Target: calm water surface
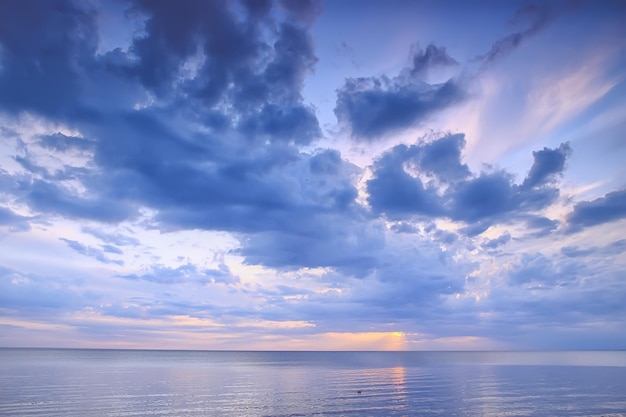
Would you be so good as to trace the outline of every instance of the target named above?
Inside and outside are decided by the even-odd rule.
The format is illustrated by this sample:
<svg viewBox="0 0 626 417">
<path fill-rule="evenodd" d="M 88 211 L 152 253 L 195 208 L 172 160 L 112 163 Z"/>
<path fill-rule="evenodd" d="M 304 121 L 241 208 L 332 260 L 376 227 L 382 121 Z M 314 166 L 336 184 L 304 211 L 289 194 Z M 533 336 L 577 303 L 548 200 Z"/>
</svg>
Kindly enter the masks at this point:
<svg viewBox="0 0 626 417">
<path fill-rule="evenodd" d="M 587 416 L 626 417 L 626 352 L 276 352 L 222 352 L 42 349 L 0 349 L 0 416 L 79 416 L 83 417 L 172 416 L 461 416 Z"/>
</svg>

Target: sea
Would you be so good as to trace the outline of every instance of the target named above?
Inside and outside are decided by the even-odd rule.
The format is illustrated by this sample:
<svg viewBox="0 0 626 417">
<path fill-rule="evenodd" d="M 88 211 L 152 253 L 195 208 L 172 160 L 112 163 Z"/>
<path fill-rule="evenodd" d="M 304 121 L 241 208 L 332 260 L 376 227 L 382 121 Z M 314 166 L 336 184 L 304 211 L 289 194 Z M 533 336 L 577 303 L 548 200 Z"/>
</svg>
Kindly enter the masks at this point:
<svg viewBox="0 0 626 417">
<path fill-rule="evenodd" d="M 126 417 L 135 416 L 234 416 L 545 416 L 626 417 L 626 351 L 470 352 L 386 352 L 202 351 L 66 349 L 20 349 L 0 348 L 0 416 Z"/>
</svg>

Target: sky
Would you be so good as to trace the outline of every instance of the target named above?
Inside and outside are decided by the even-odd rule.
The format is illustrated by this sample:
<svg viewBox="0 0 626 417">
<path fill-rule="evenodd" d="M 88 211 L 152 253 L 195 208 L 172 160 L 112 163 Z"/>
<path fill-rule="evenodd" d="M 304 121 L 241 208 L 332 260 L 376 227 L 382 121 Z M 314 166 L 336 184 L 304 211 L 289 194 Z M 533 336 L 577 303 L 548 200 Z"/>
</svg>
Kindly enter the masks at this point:
<svg viewBox="0 0 626 417">
<path fill-rule="evenodd" d="M 0 347 L 34 347 L 284 350 L 445 350 L 622 349 L 626 347 L 626 27 L 625 1 L 527 1 L 219 0 L 0 1 Z"/>
</svg>

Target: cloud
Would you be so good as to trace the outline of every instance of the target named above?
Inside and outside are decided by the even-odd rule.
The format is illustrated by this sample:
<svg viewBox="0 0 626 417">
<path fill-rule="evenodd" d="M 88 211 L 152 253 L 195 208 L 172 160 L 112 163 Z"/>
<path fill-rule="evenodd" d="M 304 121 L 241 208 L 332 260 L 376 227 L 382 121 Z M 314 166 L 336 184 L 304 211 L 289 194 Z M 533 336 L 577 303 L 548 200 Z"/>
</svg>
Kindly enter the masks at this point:
<svg viewBox="0 0 626 417">
<path fill-rule="evenodd" d="M 546 3 L 542 4 L 527 4 L 518 9 L 510 24 L 526 24 L 527 28 L 523 30 L 512 33 L 494 42 L 489 50 L 484 54 L 477 57 L 476 60 L 482 61 L 484 65 L 490 64 L 509 54 L 516 49 L 528 38 L 534 35 L 546 27 L 554 18 L 553 12 Z"/>
<path fill-rule="evenodd" d="M 626 218 L 626 190 L 619 190 L 607 194 L 603 197 L 590 201 L 585 201 L 575 204 L 573 211 L 566 217 L 570 232 L 580 231 L 583 228 L 610 222 Z"/>
<path fill-rule="evenodd" d="M 469 167 L 465 164 L 461 163 L 461 151 L 466 143 L 465 138 L 463 134 L 450 134 L 429 142 L 423 142 L 412 148 L 416 155 L 413 155 L 410 162 L 415 165 L 413 167 L 421 173 L 430 176 L 443 183 L 452 183 L 467 178 L 470 174 Z"/>
<path fill-rule="evenodd" d="M 268 104 L 254 117 L 249 119 L 244 122 L 241 129 L 243 133 L 261 133 L 275 140 L 282 140 L 293 141 L 300 144 L 309 144 L 313 139 L 321 136 L 321 132 L 313 108 L 300 105 L 289 107 L 282 107 Z"/>
<path fill-rule="evenodd" d="M 385 245 L 385 238 L 379 225 L 362 224 L 362 217 L 339 215 L 313 214 L 305 217 L 306 225 L 279 230 L 256 233 L 245 239 L 238 253 L 245 257 L 247 263 L 264 265 L 272 268 L 289 270 L 303 268 L 330 267 L 350 276 L 363 277 L 370 273 L 379 265 L 380 259 L 379 252 Z"/>
<path fill-rule="evenodd" d="M 78 151 L 88 158 L 84 167 L 68 167 L 53 171 L 29 154 L 15 158 L 31 175 L 25 179 L 12 178 L 22 199 L 33 211 L 75 218 L 115 223 L 136 218 L 138 206 L 156 210 L 159 225 L 169 230 L 185 227 L 237 231 L 265 230 L 282 226 L 281 212 L 292 208 L 306 210 L 331 204 L 346 207 L 357 195 L 350 179 L 343 179 L 336 190 L 323 190 L 319 203 L 303 193 L 304 178 L 292 178 L 290 170 L 304 167 L 311 155 L 299 153 L 298 146 L 311 144 L 321 133 L 314 108 L 304 102 L 301 92 L 306 74 L 312 71 L 317 60 L 307 28 L 296 22 L 260 18 L 272 4 L 247 4 L 245 17 L 229 3 L 187 2 L 180 7 L 160 2 L 136 1 L 128 14 L 144 24 L 127 51 L 118 49 L 97 55 L 91 50 L 88 64 L 72 63 L 76 76 L 58 83 L 79 81 L 76 93 L 63 102 L 68 114 L 50 115 L 39 107 L 29 107 L 35 111 L 68 123 L 70 112 L 72 129 L 81 133 L 78 137 L 60 133 L 38 137 L 38 152 L 54 151 L 63 154 Z M 308 5 L 287 3 L 285 7 L 304 19 L 317 7 L 315 1 Z M 67 19 L 77 19 L 74 7 L 36 16 L 44 21 L 67 12 Z M 43 58 L 41 48 L 21 50 L 33 62 Z M 72 32 L 80 29 L 71 25 L 65 29 L 79 43 L 88 41 Z M 18 111 L 23 108 L 19 102 L 6 101 L 7 110 Z M 15 73 L 2 71 L 8 84 Z M 83 30 L 98 32 L 94 22 Z M 24 95 L 35 96 L 42 92 L 33 90 Z M 42 30 L 42 25 L 33 25 L 33 31 Z M 17 39 L 3 39 L 8 45 Z"/>
<path fill-rule="evenodd" d="M 476 77 L 477 72 L 464 71 L 461 76 L 452 77 L 443 83 L 431 84 L 424 81 L 432 70 L 459 66 L 458 62 L 448 54 L 446 48 L 430 43 L 424 50 L 414 45 L 411 52 L 410 64 L 401 70 L 397 76 L 390 78 L 384 75 L 354 78 L 347 78 L 344 83 L 337 91 L 337 99 L 334 111 L 340 125 L 348 128 L 355 140 L 373 140 L 394 132 L 421 124 L 437 113 L 463 101 L 469 97 L 469 81 Z M 511 23 L 525 25 L 525 29 L 510 34 L 496 41 L 487 52 L 473 59 L 482 63 L 483 68 L 509 54 L 526 40 L 546 27 L 554 17 L 554 13 L 549 6 L 531 4 L 520 7 Z"/>
<path fill-rule="evenodd" d="M 529 216 L 524 217 L 526 228 L 534 231 L 528 234 L 536 238 L 546 236 L 553 232 L 561 223 L 557 220 L 550 219 L 542 216 L 529 215 Z"/>
<path fill-rule="evenodd" d="M 558 188 L 535 188 L 527 190 L 514 183 L 512 176 L 504 171 L 498 171 L 489 173 L 482 172 L 479 176 L 457 184 L 454 190 L 450 193 L 451 201 L 450 210 L 448 214 L 453 220 L 460 220 L 471 223 L 481 221 L 496 221 L 500 222 L 504 220 L 503 215 L 516 215 L 535 212 L 547 207 L 555 201 L 559 194 Z"/>
<path fill-rule="evenodd" d="M 432 216 L 442 216 L 444 212 L 443 202 L 434 184 L 425 185 L 419 177 L 407 171 L 407 168 L 443 184 L 447 184 L 462 180 L 471 175 L 467 165 L 461 163 L 461 150 L 465 144 L 464 135 L 456 135 L 447 135 L 431 142 L 421 142 L 415 145 L 398 145 L 385 153 L 374 165 L 374 178 L 367 181 L 367 187 L 369 194 L 368 202 L 375 210 L 390 213 L 419 213 Z"/>
<path fill-rule="evenodd" d="M 232 335 L 234 327 L 261 339 L 268 330 L 284 338 L 345 331 L 384 332 L 400 329 L 451 336 L 472 332 L 486 338 L 498 333 L 505 341 L 513 333 L 553 318 L 555 322 L 589 324 L 575 314 L 608 320 L 624 309 L 620 263 L 625 246 L 623 240 L 586 247 L 569 235 L 551 256 L 524 249 L 526 257 L 515 251 L 531 237 L 543 237 L 556 232 L 561 222 L 550 217 L 571 152 L 569 144 L 536 150 L 526 176 L 518 180 L 509 170 L 486 166 L 480 171 L 470 169 L 463 159 L 467 138 L 462 134 L 435 135 L 384 150 L 369 167 L 356 166 L 336 149 L 324 149 L 315 106 L 304 99 L 303 88 L 319 62 L 310 30 L 322 7 L 317 1 L 164 2 L 135 0 L 125 3 L 129 37 L 116 49 L 105 51 L 98 39 L 109 3 L 49 2 L 0 3 L 0 110 L 5 116 L 6 153 L 0 171 L 0 224 L 4 230 L 19 231 L 36 224 L 35 234 L 3 234 L 8 268 L 0 268 L 0 303 L 7 314 L 33 318 L 46 325 L 70 326 L 81 337 L 102 341 L 133 339 L 139 333 L 204 337 L 207 331 Z M 459 70 L 459 64 L 442 45 L 414 46 L 406 66 L 394 76 L 378 75 L 346 79 L 337 90 L 335 115 L 355 140 L 372 140 L 421 124 L 468 97 L 467 70 L 439 84 L 428 81 Z M 620 190 L 597 200 L 577 203 L 566 221 L 571 230 L 625 218 Z M 541 8 L 527 7 L 517 18 L 530 20 L 522 31 L 500 40 L 481 59 L 485 65 L 501 59 L 546 25 Z M 79 269 L 59 257 L 58 238 L 95 268 Z M 183 240 L 199 238 L 193 247 L 163 248 L 160 243 L 181 237 L 178 230 L 186 230 Z M 17 269 L 42 269 L 58 267 L 55 277 L 21 273 Z M 89 235 L 89 244 L 65 237 L 70 229 Z M 202 266 L 189 258 L 212 258 L 218 266 Z M 35 266 L 28 257 L 33 252 L 41 256 Z M 149 229 L 154 242 L 138 237 Z M 230 251 L 219 245 L 229 238 Z"/>
<path fill-rule="evenodd" d="M 34 180 L 32 184 L 28 184 L 29 189 L 25 199 L 33 210 L 50 214 L 53 213 L 71 218 L 95 220 L 105 222 L 115 223 L 133 217 L 136 212 L 132 205 L 116 199 L 92 198 L 86 198 L 77 195 L 66 189 L 60 188 L 52 183 L 41 180 Z"/>
<path fill-rule="evenodd" d="M 367 181 L 368 202 L 375 211 L 383 213 L 396 220 L 418 216 L 429 218 L 445 218 L 466 223 L 465 233 L 471 236 L 481 233 L 493 224 L 508 222 L 537 212 L 551 205 L 559 195 L 559 190 L 552 184 L 552 177 L 563 170 L 569 147 L 566 143 L 556 150 L 546 149 L 535 153 L 535 161 L 526 180 L 520 185 L 516 184 L 512 175 L 502 170 L 471 175 L 467 165 L 461 163 L 461 151 L 466 142 L 462 135 L 448 135 L 428 143 L 421 142 L 416 145 L 399 145 L 386 152 L 375 163 L 373 169 L 374 177 Z M 554 154 L 559 156 L 554 163 L 548 156 Z"/>
<path fill-rule="evenodd" d="M 371 330 L 372 323 L 413 321 L 417 318 L 424 320 L 437 315 L 443 298 L 462 290 L 467 272 L 465 265 L 460 265 L 437 247 L 413 235 L 398 239 L 380 240 L 384 229 L 380 227 L 370 231 L 369 236 L 361 236 L 360 254 L 375 262 L 365 265 L 357 259 L 343 258 L 355 262 L 325 269 L 323 275 L 314 276 L 315 287 L 322 285 L 323 291 L 301 292 L 287 302 L 281 297 L 270 304 L 282 306 L 292 319 L 309 320 L 316 323 L 316 332 L 337 330 L 346 326 L 359 331 Z M 338 260 L 342 255 L 332 241 L 328 252 Z M 305 279 L 301 270 L 298 275 L 298 283 Z M 379 241 L 377 245 L 364 245 L 368 241 Z"/>
<path fill-rule="evenodd" d="M 92 140 L 85 138 L 73 136 L 68 136 L 58 132 L 51 135 L 42 135 L 37 144 L 46 149 L 62 152 L 66 152 L 75 149 L 81 151 L 93 151 L 96 143 Z"/>
<path fill-rule="evenodd" d="M 555 176 L 562 173 L 565 167 L 565 161 L 571 154 L 572 150 L 568 143 L 562 143 L 558 149 L 550 149 L 546 147 L 540 151 L 533 151 L 534 162 L 527 176 L 522 185 L 524 187 L 534 187 L 538 185 L 542 185 L 555 179 Z"/>
<path fill-rule="evenodd" d="M 410 233 L 408 234 L 418 233 L 420 230 L 420 228 L 413 224 L 406 222 L 394 222 L 390 227 L 391 230 L 397 233 Z"/>
<path fill-rule="evenodd" d="M 0 74 L 0 84 L 4 93 L 0 101 L 0 106 L 6 111 L 13 113 L 25 110 L 76 122 L 82 119 L 92 121 L 105 109 L 130 108 L 142 101 L 163 104 L 172 99 L 202 113 L 203 120 L 217 128 L 236 121 L 236 128 L 247 134 L 259 135 L 276 140 L 306 144 L 322 135 L 313 107 L 304 103 L 301 93 L 305 75 L 312 71 L 317 60 L 307 28 L 285 21 L 277 24 L 271 19 L 260 19 L 271 7 L 271 2 L 248 4 L 245 9 L 249 15 L 242 19 L 231 3 L 189 1 L 175 7 L 167 2 L 132 1 L 127 14 L 143 24 L 142 30 L 137 31 L 128 50 L 117 49 L 97 54 L 98 37 L 97 16 L 99 11 L 77 2 L 61 1 L 34 6 L 28 2 L 2 5 L 3 30 L 0 36 L 3 58 L 3 69 Z M 305 4 L 286 2 L 285 6 L 294 19 L 312 19 L 317 2 Z M 231 108 L 238 115 L 229 114 Z"/>
<path fill-rule="evenodd" d="M 528 228 L 535 229 L 542 229 L 553 230 L 557 227 L 559 223 L 557 220 L 553 220 L 542 216 L 528 216 L 526 219 L 526 224 Z"/>
<path fill-rule="evenodd" d="M 16 316 L 22 319 L 37 318 L 44 316 L 50 317 L 50 312 L 65 311 L 84 306 L 86 301 L 82 294 L 68 288 L 67 284 L 62 278 L 51 276 L 41 276 L 33 274 L 24 274 L 14 269 L 0 266 L 0 303 L 3 307 L 3 313 L 5 317 Z"/>
<path fill-rule="evenodd" d="M 131 236 L 120 233 L 108 233 L 94 227 L 88 227 L 86 226 L 81 228 L 82 232 L 89 234 L 97 238 L 103 242 L 107 244 L 112 244 L 118 246 L 136 246 L 140 244 L 140 242 L 138 239 Z"/>
<path fill-rule="evenodd" d="M 531 322 L 542 324 L 526 328 L 524 339 L 532 338 L 541 333 L 566 330 L 581 331 L 588 326 L 601 329 L 612 334 L 620 326 L 618 317 L 623 316 L 624 311 L 623 296 L 623 273 L 609 267 L 616 258 L 602 255 L 597 257 L 573 256 L 568 248 L 563 255 L 558 253 L 549 256 L 539 253 L 525 253 L 509 264 L 506 271 L 502 275 L 506 284 L 492 287 L 485 307 L 494 312 L 498 319 L 482 325 L 494 326 L 492 330 L 502 335 L 508 333 L 505 328 L 519 334 L 522 324 Z M 511 333 L 510 337 L 517 343 L 524 342 Z M 559 344 L 559 338 L 555 338 L 555 343 Z"/>
<path fill-rule="evenodd" d="M 105 253 L 122 254 L 123 252 L 117 248 L 110 245 L 104 245 L 102 250 L 97 248 L 85 245 L 77 241 L 63 238 L 58 239 L 64 242 L 72 249 L 76 252 L 85 256 L 91 257 L 103 263 L 108 264 L 124 265 L 124 262 L 122 260 L 112 259 L 105 255 Z"/>
<path fill-rule="evenodd" d="M 272 0 L 242 0 L 241 2 L 243 6 L 247 8 L 249 14 L 252 18 L 256 18 L 258 19 L 266 17 L 272 9 L 273 4 Z"/>
<path fill-rule="evenodd" d="M 460 64 L 456 60 L 449 56 L 445 47 L 437 46 L 433 44 L 429 44 L 424 51 L 415 45 L 412 58 L 412 66 L 409 73 L 413 76 L 423 76 L 430 68 L 456 66 Z"/>
<path fill-rule="evenodd" d="M 0 71 L 0 88 L 3 92 L 0 98 L 0 107 L 4 110 L 13 113 L 29 110 L 52 116 L 58 116 L 66 114 L 74 107 L 81 94 L 82 69 L 93 64 L 97 43 L 97 31 L 94 11 L 89 9 L 87 3 L 60 0 L 60 1 L 40 3 L 31 1 L 17 2 L 4 2 L 0 7 L 0 43 L 2 47 L 2 71 Z"/>
<path fill-rule="evenodd" d="M 30 230 L 30 225 L 29 221 L 31 218 L 26 216 L 22 216 L 15 213 L 9 208 L 0 206 L 0 226 L 8 226 L 11 231 L 17 232 L 21 232 Z"/>
<path fill-rule="evenodd" d="M 482 244 L 482 247 L 488 249 L 494 249 L 507 243 L 511 240 L 511 236 L 509 232 L 505 232 L 497 238 L 488 240 L 488 241 Z"/>
<path fill-rule="evenodd" d="M 577 246 L 565 246 L 561 248 L 561 253 L 566 256 L 574 258 L 592 256 L 616 256 L 626 251 L 626 239 L 622 239 L 613 242 L 605 246 L 601 247 L 594 246 L 585 248 L 581 248 Z"/>
<path fill-rule="evenodd" d="M 356 140 L 373 140 L 386 134 L 418 124 L 435 113 L 463 100 L 466 95 L 465 89 L 458 80 L 451 78 L 442 84 L 429 84 L 421 80 L 423 73 L 433 67 L 452 64 L 454 60 L 447 55 L 445 48 L 429 45 L 425 52 L 419 49 L 415 50 L 411 66 L 403 70 L 401 74 L 391 79 L 385 76 L 373 77 L 348 78 L 337 91 L 335 114 L 340 124 L 347 126 Z"/>
<path fill-rule="evenodd" d="M 322 2 L 319 0 L 279 0 L 279 4 L 294 18 L 307 24 L 311 24 L 322 12 Z"/>
<path fill-rule="evenodd" d="M 151 267 L 149 272 L 140 275 L 132 274 L 120 275 L 121 278 L 132 280 L 136 280 L 169 285 L 173 284 L 194 283 L 203 285 L 218 284 L 232 285 L 240 282 L 239 276 L 233 275 L 227 265 L 223 264 L 219 265 L 218 269 L 199 269 L 191 263 L 188 263 L 175 268 L 172 268 L 159 265 L 155 265 Z"/>
<path fill-rule="evenodd" d="M 305 74 L 311 71 L 317 61 L 310 36 L 304 28 L 289 22 L 281 22 L 275 30 L 268 22 L 255 18 L 240 20 L 226 3 L 186 2 L 183 6 L 166 3 L 137 1 L 136 9 L 147 16 L 144 35 L 135 38 L 131 50 L 133 55 L 116 71 L 139 77 L 147 88 L 163 97 L 184 93 L 185 97 L 196 101 L 205 111 L 210 109 L 223 124 L 228 118 L 238 120 L 237 126 L 245 135 L 264 135 L 267 139 L 307 144 L 322 134 L 313 108 L 304 104 L 301 94 Z M 305 19 L 312 18 L 311 10 L 315 9 L 315 1 L 305 4 L 286 2 L 285 6 L 292 15 Z M 231 106 L 239 114 L 235 119 L 220 110 Z M 195 65 L 195 74 L 183 75 L 184 65 Z M 247 7 L 252 18 L 266 7 Z M 265 36 L 269 42 L 261 41 Z"/>
<path fill-rule="evenodd" d="M 370 205 L 375 211 L 387 213 L 393 217 L 397 214 L 401 217 L 408 214 L 422 214 L 432 216 L 442 215 L 443 211 L 436 193 L 433 189 L 427 189 L 419 179 L 411 176 L 401 168 L 385 164 L 378 167 L 375 178 L 367 181 L 367 189 L 369 194 L 368 201 Z"/>
</svg>

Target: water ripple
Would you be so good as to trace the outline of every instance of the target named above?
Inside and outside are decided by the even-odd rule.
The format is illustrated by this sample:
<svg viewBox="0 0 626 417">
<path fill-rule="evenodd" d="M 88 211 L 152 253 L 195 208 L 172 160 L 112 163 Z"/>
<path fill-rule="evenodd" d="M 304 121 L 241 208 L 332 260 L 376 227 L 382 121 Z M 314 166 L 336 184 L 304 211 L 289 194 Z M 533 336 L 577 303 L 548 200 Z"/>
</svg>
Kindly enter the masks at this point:
<svg viewBox="0 0 626 417">
<path fill-rule="evenodd" d="M 142 416 L 237 416 L 443 416 L 523 416 L 626 417 L 626 360 L 623 366 L 596 366 L 607 359 L 594 358 L 591 366 L 529 364 L 529 358 L 521 356 L 519 364 L 491 363 L 500 359 L 481 355 L 481 361 L 469 364 L 465 355 L 461 358 L 437 353 L 438 361 L 421 352 L 392 354 L 355 353 L 335 355 L 329 353 L 253 352 L 248 355 L 240 352 L 177 352 L 42 350 L 0 350 L 0 416 L 44 416 L 119 417 Z"/>
</svg>

